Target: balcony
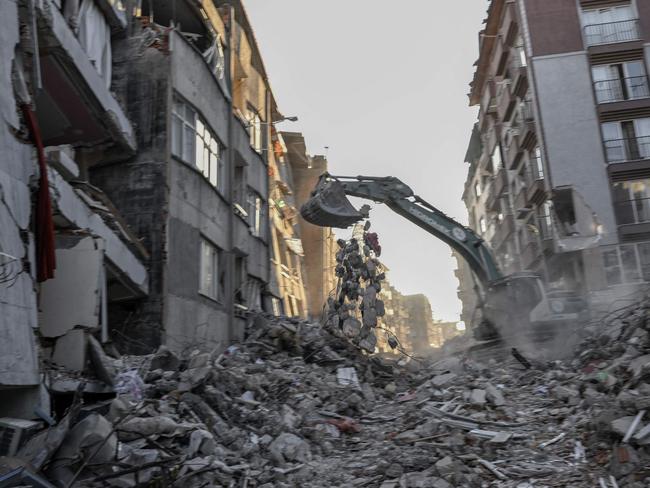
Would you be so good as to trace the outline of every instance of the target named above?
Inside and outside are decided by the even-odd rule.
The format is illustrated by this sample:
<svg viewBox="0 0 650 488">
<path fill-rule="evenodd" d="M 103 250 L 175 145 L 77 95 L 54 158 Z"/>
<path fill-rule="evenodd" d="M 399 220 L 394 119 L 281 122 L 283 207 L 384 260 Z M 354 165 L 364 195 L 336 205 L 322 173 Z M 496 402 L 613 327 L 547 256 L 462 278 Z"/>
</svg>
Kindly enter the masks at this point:
<svg viewBox="0 0 650 488">
<path fill-rule="evenodd" d="M 614 140 L 608 140 L 604 142 L 607 161 L 609 163 L 616 163 L 646 159 L 650 159 L 650 136 L 643 136 L 641 137 L 633 137 Z"/>
<path fill-rule="evenodd" d="M 648 80 L 646 76 L 639 76 L 627 78 L 599 81 L 594 83 L 594 87 L 598 103 L 610 103 L 638 99 L 650 97 L 650 90 L 648 86 Z"/>
<path fill-rule="evenodd" d="M 587 46 L 592 46 L 625 42 L 640 40 L 641 36 L 639 21 L 637 18 L 629 20 L 605 23 L 588 25 L 584 27 L 584 35 Z"/>
<path fill-rule="evenodd" d="M 494 180 L 492 188 L 493 192 L 497 197 L 503 194 L 504 190 L 508 190 L 508 175 L 507 170 L 503 167 L 501 167 L 498 172 Z"/>
<path fill-rule="evenodd" d="M 538 177 L 530 182 L 526 191 L 526 197 L 529 202 L 536 203 L 538 204 L 544 201 L 546 196 L 546 192 L 543 177 Z"/>
<path fill-rule="evenodd" d="M 525 59 L 525 53 L 519 49 L 517 49 L 511 54 L 510 67 L 510 76 L 512 81 L 513 93 L 520 93 L 519 89 L 522 81 L 526 78 L 527 72 L 527 63 Z"/>
</svg>

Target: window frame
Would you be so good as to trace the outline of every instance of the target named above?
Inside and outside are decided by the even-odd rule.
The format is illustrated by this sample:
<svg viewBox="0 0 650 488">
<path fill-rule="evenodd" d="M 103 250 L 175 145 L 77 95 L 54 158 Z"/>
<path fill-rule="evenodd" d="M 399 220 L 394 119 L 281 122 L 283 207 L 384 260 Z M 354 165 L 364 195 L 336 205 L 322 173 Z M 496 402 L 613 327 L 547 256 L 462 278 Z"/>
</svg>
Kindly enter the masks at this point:
<svg viewBox="0 0 650 488">
<path fill-rule="evenodd" d="M 220 278 L 222 249 L 211 241 L 202 235 L 199 241 L 199 247 L 200 251 L 199 258 L 199 281 L 198 292 L 200 295 L 217 302 L 221 301 L 221 288 Z M 210 269 L 209 273 L 206 273 L 206 264 Z M 209 262 L 203 260 L 207 258 Z M 209 255 L 205 252 L 208 251 Z"/>
<path fill-rule="evenodd" d="M 189 165 L 203 176 L 207 182 L 221 194 L 225 193 L 226 173 L 226 162 L 223 156 L 224 147 L 214 131 L 195 107 L 178 95 L 174 94 L 171 112 L 171 155 Z M 178 129 L 178 122 L 180 122 L 180 129 Z M 188 134 L 193 134 L 191 138 Z"/>
</svg>

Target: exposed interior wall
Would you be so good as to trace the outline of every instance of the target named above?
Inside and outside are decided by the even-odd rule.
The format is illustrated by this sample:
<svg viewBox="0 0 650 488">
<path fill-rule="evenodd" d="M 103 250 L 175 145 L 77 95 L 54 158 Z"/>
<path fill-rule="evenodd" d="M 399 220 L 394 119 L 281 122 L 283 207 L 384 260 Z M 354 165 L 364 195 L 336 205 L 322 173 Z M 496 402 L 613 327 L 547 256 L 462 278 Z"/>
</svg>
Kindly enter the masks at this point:
<svg viewBox="0 0 650 488">
<path fill-rule="evenodd" d="M 167 156 L 167 111 L 170 94 L 169 80 L 170 68 L 168 55 L 159 49 L 142 47 L 142 36 L 136 35 L 115 43 L 113 47 L 114 71 L 114 89 L 128 109 L 128 115 L 136 129 L 138 154 L 131 159 L 107 165 L 98 164 L 88 169 L 91 183 L 101 188 L 115 205 L 129 226 L 140 239 L 150 256 L 148 264 L 150 287 L 150 296 L 145 300 L 123 304 L 114 304 L 109 307 L 109 322 L 116 325 L 110 333 L 121 352 L 148 353 L 156 349 L 162 341 L 164 270 L 167 255 L 165 238 L 168 219 Z"/>
<path fill-rule="evenodd" d="M 532 59 L 539 102 L 550 179 L 553 187 L 572 186 L 581 196 L 587 206 L 593 210 L 603 228 L 602 244 L 615 244 L 618 239 L 606 166 L 600 136 L 600 129 L 591 82 L 589 63 L 585 53 Z M 577 173 L 583 176 L 578 179 L 574 178 Z"/>
<path fill-rule="evenodd" d="M 36 305 L 36 285 L 33 277 L 24 265 L 25 261 L 33 261 L 33 236 L 30 230 L 31 207 L 30 192 L 30 180 L 36 176 L 36 170 L 33 147 L 16 138 L 14 132 L 21 128 L 13 89 L 12 72 L 16 47 L 19 41 L 19 22 L 16 2 L 0 2 L 0 17 L 4 26 L 0 31 L 0 81 L 3 87 L 0 91 L 0 113 L 3 123 L 0 129 L 0 146 L 3 156 L 0 166 L 0 253 L 0 274 L 4 277 L 0 282 L 0 368 L 0 386 L 38 385 L 39 381 L 37 352 L 34 331 L 37 326 Z"/>
</svg>

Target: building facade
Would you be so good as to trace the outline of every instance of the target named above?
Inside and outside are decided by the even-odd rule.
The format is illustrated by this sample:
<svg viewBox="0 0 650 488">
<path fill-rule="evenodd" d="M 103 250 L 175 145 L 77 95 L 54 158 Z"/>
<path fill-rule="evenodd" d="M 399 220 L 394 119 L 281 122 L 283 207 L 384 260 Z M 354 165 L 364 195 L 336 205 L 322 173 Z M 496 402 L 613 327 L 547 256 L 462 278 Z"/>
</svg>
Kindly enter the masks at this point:
<svg viewBox="0 0 650 488">
<path fill-rule="evenodd" d="M 617 1 L 589 0 L 492 0 L 484 29 L 480 34 L 480 53 L 470 91 L 470 104 L 479 107 L 478 120 L 473 130 L 465 161 L 470 164 L 463 197 L 469 213 L 469 224 L 491 247 L 504 274 L 528 269 L 541 273 L 551 286 L 582 291 L 594 304 L 608 303 L 637 289 L 650 278 L 650 215 L 647 210 L 650 199 L 650 154 L 645 149 L 650 136 L 650 93 L 647 74 L 650 61 L 650 3 L 639 0 Z M 472 293 L 465 285 L 462 294 Z"/>
<path fill-rule="evenodd" d="M 274 310 L 277 315 L 281 313 L 293 317 L 308 318 L 309 310 L 304 279 L 305 275 L 304 264 L 304 250 L 300 234 L 299 221 L 299 211 L 296 207 L 295 196 L 295 186 L 288 158 L 288 151 L 282 134 L 273 129 L 274 156 L 269 168 L 270 186 L 271 239 L 273 247 L 272 261 L 274 268 L 274 274 L 281 297 L 281 308 L 279 302 Z"/>
<path fill-rule="evenodd" d="M 269 203 L 279 201 L 288 180 L 286 154 L 275 153 L 275 123 L 285 120 L 278 109 L 250 23 L 241 2 L 213 0 L 142 1 L 84 0 L 0 1 L 0 31 L 4 87 L 0 101 L 4 123 L 0 145 L 7 157 L 0 165 L 0 332 L 0 388 L 9 392 L 0 406 L 0 416 L 31 418 L 37 405 L 48 411 L 50 398 L 73 393 L 99 344 L 111 344 L 121 353 L 150 353 L 163 343 L 178 352 L 194 347 L 217 350 L 242 337 L 248 309 L 303 316 L 307 313 L 300 258 L 289 268 L 289 285 L 277 279 L 277 244 L 290 242 L 297 257 L 301 258 L 296 222 L 270 220 Z M 90 378 L 85 391 L 96 393 L 111 391 L 109 386 Z M 279 226 L 283 229 L 282 241 L 274 240 Z"/>
<path fill-rule="evenodd" d="M 327 159 L 323 156 L 312 156 L 308 154 L 303 135 L 295 132 L 281 132 L 282 137 L 287 149 L 287 159 L 293 185 L 293 207 L 290 212 L 297 215 L 299 232 L 304 252 L 304 280 L 309 317 L 316 320 L 320 319 L 327 299 L 335 294 L 338 280 L 335 274 L 337 245 L 336 238 L 332 229 L 313 225 L 305 221 L 299 214 L 299 209 L 309 198 L 316 185 L 321 174 L 327 172 L 328 166 Z"/>
</svg>

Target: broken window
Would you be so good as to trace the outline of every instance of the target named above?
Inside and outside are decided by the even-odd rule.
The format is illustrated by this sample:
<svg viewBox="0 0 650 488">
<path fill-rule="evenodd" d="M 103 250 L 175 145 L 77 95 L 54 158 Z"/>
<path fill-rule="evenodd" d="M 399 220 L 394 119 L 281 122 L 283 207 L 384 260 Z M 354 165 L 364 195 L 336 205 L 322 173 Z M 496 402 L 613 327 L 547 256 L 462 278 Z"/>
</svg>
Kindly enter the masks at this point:
<svg viewBox="0 0 650 488">
<path fill-rule="evenodd" d="M 224 176 L 225 166 L 221 156 L 221 147 L 213 132 L 193 107 L 178 99 L 174 100 L 172 112 L 172 153 L 184 161 L 195 166 L 215 188 L 224 192 L 225 174 Z"/>
<path fill-rule="evenodd" d="M 577 225 L 577 221 L 574 200 L 574 196 L 573 189 L 569 188 L 564 189 L 558 189 L 554 190 L 553 203 L 553 209 L 558 222 L 558 232 L 564 236 L 575 236 L 580 234 Z"/>
<path fill-rule="evenodd" d="M 252 191 L 249 191 L 248 202 L 248 213 L 249 225 L 252 235 L 265 239 L 266 215 L 267 215 L 266 204 L 258 194 Z"/>
<path fill-rule="evenodd" d="M 255 109 L 249 108 L 248 126 L 250 137 L 250 144 L 259 154 L 262 150 L 262 124 L 261 119 L 259 115 Z"/>
<path fill-rule="evenodd" d="M 200 281 L 199 292 L 203 295 L 215 300 L 219 300 L 219 282 L 220 278 L 219 273 L 220 249 L 205 238 L 201 238 L 200 263 Z"/>
<path fill-rule="evenodd" d="M 89 59 L 99 74 L 104 79 L 107 88 L 110 87 L 111 81 L 112 58 L 111 45 L 111 30 L 100 8 L 96 6 L 94 0 L 82 0 L 78 13 L 78 36 L 79 42 L 87 53 Z M 71 4 L 78 3 L 73 1 Z"/>
</svg>

